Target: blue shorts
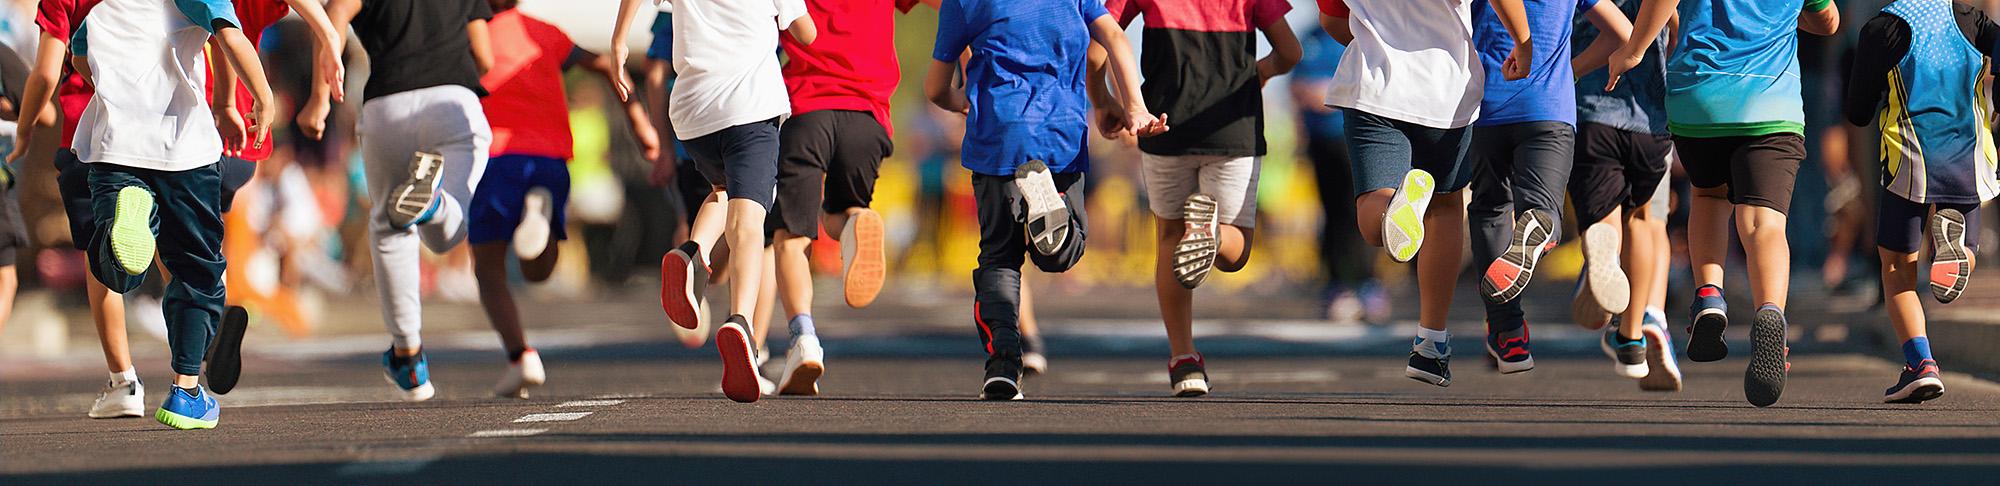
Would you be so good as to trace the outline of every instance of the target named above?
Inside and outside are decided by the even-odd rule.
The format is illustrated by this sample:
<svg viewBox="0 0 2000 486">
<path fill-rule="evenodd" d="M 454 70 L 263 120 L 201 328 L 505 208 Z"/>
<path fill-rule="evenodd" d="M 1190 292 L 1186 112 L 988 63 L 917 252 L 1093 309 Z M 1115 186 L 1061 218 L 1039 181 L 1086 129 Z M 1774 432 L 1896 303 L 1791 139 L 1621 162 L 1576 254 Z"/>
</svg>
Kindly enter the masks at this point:
<svg viewBox="0 0 2000 486">
<path fill-rule="evenodd" d="M 1406 173 L 1412 169 L 1424 169 L 1437 180 L 1436 192 L 1441 194 L 1456 192 L 1466 187 L 1472 181 L 1473 167 L 1467 160 L 1471 128 L 1438 129 L 1384 117 L 1353 109 L 1345 109 L 1347 136 L 1357 197 L 1376 190 L 1399 187 Z"/>
<path fill-rule="evenodd" d="M 474 244 L 511 240 L 515 229 L 522 220 L 525 197 L 531 188 L 539 187 L 547 189 L 551 196 L 551 236 L 557 240 L 566 240 L 565 217 L 570 184 L 567 162 L 558 158 L 508 154 L 490 158 L 470 204 L 468 241 Z"/>
<path fill-rule="evenodd" d="M 646 53 L 650 59 L 672 60 L 673 35 L 672 30 L 672 13 L 661 12 L 656 17 L 651 29 L 653 40 Z"/>
</svg>

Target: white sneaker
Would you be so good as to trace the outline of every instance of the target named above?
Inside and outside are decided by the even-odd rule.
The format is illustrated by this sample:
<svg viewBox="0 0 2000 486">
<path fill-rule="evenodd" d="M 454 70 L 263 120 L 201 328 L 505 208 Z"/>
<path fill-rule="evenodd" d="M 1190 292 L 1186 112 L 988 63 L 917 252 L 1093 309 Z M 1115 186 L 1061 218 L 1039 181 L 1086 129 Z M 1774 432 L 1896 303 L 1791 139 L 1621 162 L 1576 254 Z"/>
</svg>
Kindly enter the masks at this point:
<svg viewBox="0 0 2000 486">
<path fill-rule="evenodd" d="M 780 381 L 780 395 L 817 395 L 818 391 L 816 381 L 824 372 L 824 360 L 823 351 L 816 336 L 807 335 L 795 338 L 793 345 L 788 352 L 785 370 Z"/>
<path fill-rule="evenodd" d="M 495 395 L 504 398 L 528 398 L 530 389 L 545 383 L 545 372 L 537 351 L 531 348 L 525 351 L 517 361 L 510 363 L 508 369 L 494 389 Z"/>
<path fill-rule="evenodd" d="M 777 393 L 778 387 L 776 383 L 771 381 L 763 375 L 763 369 L 770 359 L 770 353 L 767 347 L 758 347 L 755 352 L 753 366 L 758 383 L 760 396 L 769 396 Z"/>
<path fill-rule="evenodd" d="M 551 242 L 553 215 L 553 206 L 552 195 L 546 188 L 535 187 L 527 191 L 522 208 L 522 218 L 513 235 L 513 247 L 517 256 L 524 261 L 535 260 L 541 257 Z"/>
<path fill-rule="evenodd" d="M 135 417 L 144 417 L 144 389 L 142 384 L 137 380 L 120 383 L 108 381 L 105 389 L 96 400 L 88 414 L 89 417 L 97 419 Z"/>
</svg>

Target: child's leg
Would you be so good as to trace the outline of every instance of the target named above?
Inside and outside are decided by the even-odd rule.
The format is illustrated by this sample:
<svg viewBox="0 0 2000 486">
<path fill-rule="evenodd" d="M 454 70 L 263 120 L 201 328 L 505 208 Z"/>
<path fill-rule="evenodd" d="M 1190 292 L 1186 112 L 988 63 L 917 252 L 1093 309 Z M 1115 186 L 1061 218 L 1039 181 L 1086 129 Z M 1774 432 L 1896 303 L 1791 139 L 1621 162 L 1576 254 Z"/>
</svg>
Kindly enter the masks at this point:
<svg viewBox="0 0 2000 486">
<path fill-rule="evenodd" d="M 1193 291 L 1182 285 L 1173 273 L 1176 263 L 1175 246 L 1182 238 L 1186 229 L 1183 220 L 1156 218 L 1157 233 L 1156 248 L 1155 289 L 1161 316 L 1169 341 L 1171 356 L 1196 354 L 1192 332 L 1192 309 Z"/>
<path fill-rule="evenodd" d="M 509 283 L 506 263 L 511 254 L 505 241 L 475 243 L 471 245 L 474 262 L 474 270 L 481 302 L 493 328 L 500 337 L 504 350 L 511 359 L 518 356 L 526 350 L 527 346 L 518 308 L 514 300 Z"/>
<path fill-rule="evenodd" d="M 1021 284 L 1021 266 L 1030 252 L 1017 206 L 1022 203 L 1012 177 L 973 174 L 973 187 L 980 232 L 978 265 L 973 274 L 973 284 L 975 292 L 974 319 L 981 342 L 991 359 L 1020 359 L 1022 338 L 1018 327 Z"/>
<path fill-rule="evenodd" d="M 1786 233 L 1786 220 L 1798 168 L 1805 156 L 1803 138 L 1793 133 L 1760 137 L 1739 149 L 1740 156 L 1731 162 L 1732 200 L 1738 234 L 1745 249 L 1753 299 L 1760 305 L 1774 304 L 1782 310 L 1786 305 L 1791 275 L 1789 271 L 1790 251 Z"/>
<path fill-rule="evenodd" d="M 163 304 L 167 319 L 176 385 L 185 388 L 194 388 L 211 340 L 221 319 L 225 305 L 224 277 L 226 264 L 222 254 L 223 224 L 219 208 L 222 175 L 214 165 L 181 172 L 154 172 L 144 178 L 159 192 L 159 219 L 164 221 L 159 230 L 159 257 L 174 277 L 168 284 Z"/>
<path fill-rule="evenodd" d="M 464 212 L 488 165 L 488 148 L 492 138 L 482 106 L 474 93 L 460 88 L 438 91 L 438 98 L 435 103 L 420 111 L 414 122 L 425 124 L 420 132 L 437 136 L 421 141 L 424 150 L 436 152 L 444 157 L 444 178 L 439 195 L 441 207 L 428 224 L 417 226 L 426 247 L 437 253 L 442 253 L 454 247 L 468 236 L 468 219 Z"/>
<path fill-rule="evenodd" d="M 1406 175 L 1413 167 L 1413 141 L 1409 134 L 1400 129 L 1396 121 L 1356 110 L 1348 110 L 1346 130 L 1354 186 L 1357 229 L 1363 239 L 1369 246 L 1382 247 L 1386 244 L 1383 228 L 1387 212 L 1398 188 Z M 1431 174 L 1435 177 L 1445 177 L 1439 174 Z M 1461 145 L 1459 155 L 1464 151 Z"/>
<path fill-rule="evenodd" d="M 89 252 L 94 239 L 95 230 L 91 193 L 88 180 L 89 166 L 78 162 L 73 151 L 66 149 L 57 149 L 52 163 L 58 171 L 58 191 L 69 225 L 73 249 Z M 109 372 L 116 374 L 132 370 L 123 299 L 94 278 L 85 279 L 85 293 Z"/>
<path fill-rule="evenodd" d="M 1217 199 L 1217 233 L 1218 243 L 1216 269 L 1226 272 L 1238 272 L 1247 265 L 1251 252 L 1257 213 L 1257 197 L 1261 168 L 1261 157 L 1235 157 L 1212 160 L 1200 167 L 1201 190 Z"/>
<path fill-rule="evenodd" d="M 1465 190 L 1437 196 L 1432 205 L 1432 210 L 1427 212 L 1424 222 L 1428 236 L 1420 252 L 1423 257 L 1416 261 L 1420 308 L 1419 323 L 1422 328 L 1437 331 L 1445 331 L 1449 312 L 1463 258 L 1462 248 L 1466 235 Z"/>
<path fill-rule="evenodd" d="M 421 305 L 420 244 L 414 231 L 392 227 L 389 219 L 390 207 L 379 203 L 370 211 L 369 222 L 371 260 L 386 329 L 392 337 L 395 354 L 402 357 L 414 356 L 420 352 L 422 320 Z M 409 134 L 417 129 L 402 122 L 397 104 L 377 102 L 364 106 L 360 125 L 364 130 L 360 142 L 369 199 L 373 201 L 383 201 L 389 198 L 392 189 L 409 178 L 411 157 L 421 148 Z"/>
<path fill-rule="evenodd" d="M 1504 252 L 1476 257 L 1474 262 L 1489 264 L 1481 281 L 1487 302 L 1506 302 L 1514 300 L 1529 284 L 1542 255 L 1559 240 L 1564 191 L 1570 178 L 1576 135 L 1570 124 L 1558 122 L 1527 122 L 1478 128 L 1474 132 L 1474 150 L 1489 163 L 1482 170 L 1490 171 L 1497 180 L 1504 182 L 1514 212 L 1501 216 L 1510 220 L 1503 226 L 1476 212 L 1489 210 L 1495 203 L 1480 201 L 1487 196 L 1474 195 L 1475 227 L 1483 238 L 1504 237 L 1506 242 L 1497 248 L 1490 243 L 1474 247 Z M 1502 227 L 1508 230 L 1504 233 L 1495 232 Z"/>
<path fill-rule="evenodd" d="M 1080 262 L 1085 253 L 1088 229 L 1086 202 L 1084 197 L 1086 180 L 1085 174 L 1079 173 L 1052 174 L 1053 181 L 1069 210 L 1069 236 L 1057 251 L 1049 255 L 1043 255 L 1036 251 L 1030 251 L 1027 256 L 1039 270 L 1049 273 L 1059 273 L 1066 272 Z"/>
<path fill-rule="evenodd" d="M 1147 198 L 1156 225 L 1155 278 L 1154 285 L 1161 318 L 1169 341 L 1171 356 L 1196 354 L 1192 332 L 1192 290 L 1186 287 L 1176 273 L 1176 267 L 1184 264 L 1199 268 L 1197 272 L 1205 274 L 1210 264 L 1201 260 L 1202 255 L 1192 255 L 1192 262 L 1179 262 L 1179 245 L 1187 234 L 1186 211 L 1190 197 L 1198 193 L 1214 196 L 1201 187 L 1201 167 L 1206 157 L 1142 154 L 1140 166 Z"/>
<path fill-rule="evenodd" d="M 761 350 L 765 349 L 765 340 L 768 336 L 771 319 L 775 313 L 777 302 L 777 277 L 774 261 L 776 257 L 775 248 L 765 247 L 758 255 L 762 263 L 758 286 L 758 293 L 753 312 L 750 316 L 753 324 L 753 348 Z"/>
<path fill-rule="evenodd" d="M 133 369 L 130 355 L 123 300 L 119 294 L 112 291 L 95 279 L 87 279 L 85 291 L 108 370 L 113 373 L 118 373 Z"/>
<path fill-rule="evenodd" d="M 121 208 L 127 198 L 137 198 L 142 204 L 131 206 L 127 209 L 146 208 L 152 214 L 127 214 L 126 218 L 147 218 L 143 221 L 127 221 L 134 231 L 151 232 L 140 236 L 153 239 L 156 248 L 159 223 L 159 194 L 142 179 L 138 170 L 106 164 L 91 164 L 87 168 L 92 207 L 93 240 L 87 253 L 89 269 L 96 280 L 112 291 L 123 294 L 138 288 L 144 281 L 144 274 L 133 275 L 121 261 L 114 239 L 114 231 L 119 223 Z M 152 257 L 145 257 L 147 264 L 151 263 Z M 135 187 L 137 192 L 126 192 Z"/>
<path fill-rule="evenodd" d="M 1899 343 L 1908 342 L 1913 338 L 1926 336 L 1926 325 L 1921 299 L 1916 291 L 1920 268 L 1918 257 L 1923 240 L 1924 222 L 1931 208 L 1927 205 L 1913 202 L 1886 190 L 1878 192 L 1877 230 L 1876 236 L 1881 263 L 1881 280 L 1885 306 Z"/>
<path fill-rule="evenodd" d="M 882 161 L 893 153 L 893 144 L 887 132 L 871 114 L 857 111 L 826 111 L 825 119 L 833 123 L 835 143 L 825 169 L 822 197 L 818 198 L 821 227 L 827 235 L 840 242 L 844 258 L 841 275 L 844 299 L 849 306 L 859 308 L 871 304 L 881 291 L 887 276 L 886 231 L 881 217 L 871 207 Z"/>
</svg>

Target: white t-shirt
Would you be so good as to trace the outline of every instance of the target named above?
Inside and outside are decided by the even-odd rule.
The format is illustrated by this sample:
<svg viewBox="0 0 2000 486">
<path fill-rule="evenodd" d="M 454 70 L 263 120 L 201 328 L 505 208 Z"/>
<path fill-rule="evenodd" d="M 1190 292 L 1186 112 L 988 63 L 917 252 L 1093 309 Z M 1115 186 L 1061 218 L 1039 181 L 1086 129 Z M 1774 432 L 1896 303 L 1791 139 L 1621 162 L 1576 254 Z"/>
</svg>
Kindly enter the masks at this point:
<svg viewBox="0 0 2000 486">
<path fill-rule="evenodd" d="M 673 5 L 671 1 L 656 1 L 659 13 L 673 13 Z"/>
<path fill-rule="evenodd" d="M 1325 99 L 1325 105 L 1360 110 L 1375 115 L 1434 128 L 1448 129 L 1468 126 L 1478 117 L 1485 73 L 1473 45 L 1469 0 L 1344 0 L 1350 11 L 1349 24 L 1355 37 L 1345 51 Z"/>
<path fill-rule="evenodd" d="M 223 148 L 203 91 L 209 71 L 202 50 L 211 33 L 207 29 L 190 21 L 190 17 L 225 20 L 236 26 L 233 12 L 206 12 L 198 2 L 192 8 L 200 12 L 184 12 L 173 2 L 154 0 L 106 0 L 93 9 L 71 43 L 72 52 L 86 56 L 97 92 L 81 116 L 73 143 L 80 161 L 166 171 L 184 171 L 217 163 Z M 214 2 L 227 9 L 228 2 Z"/>
<path fill-rule="evenodd" d="M 691 140 L 730 127 L 789 115 L 790 104 L 777 55 L 779 34 L 796 20 L 808 14 L 803 0 L 673 0 L 673 64 L 678 77 L 671 94 L 670 117 L 679 140 Z"/>
</svg>

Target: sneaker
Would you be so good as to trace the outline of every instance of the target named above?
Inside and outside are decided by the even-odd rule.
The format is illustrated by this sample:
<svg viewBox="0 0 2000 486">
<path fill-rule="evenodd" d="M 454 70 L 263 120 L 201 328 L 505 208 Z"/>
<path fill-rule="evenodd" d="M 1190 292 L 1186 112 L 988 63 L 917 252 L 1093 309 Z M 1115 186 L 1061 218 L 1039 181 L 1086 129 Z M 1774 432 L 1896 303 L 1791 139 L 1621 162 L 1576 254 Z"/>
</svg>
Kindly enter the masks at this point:
<svg viewBox="0 0 2000 486">
<path fill-rule="evenodd" d="M 1429 358 L 1416 351 L 1412 351 L 1409 357 L 1405 372 L 1406 377 L 1440 387 L 1446 387 L 1450 385 L 1451 376 L 1449 366 L 1449 357 Z"/>
<path fill-rule="evenodd" d="M 1598 302 L 1598 298 L 1592 294 L 1592 289 L 1588 278 L 1577 278 L 1572 295 L 1571 316 L 1574 323 L 1587 330 L 1595 331 L 1602 329 L 1614 319 L 1615 315 L 1605 310 Z M 1589 265 L 1586 261 L 1584 271 L 1585 275 L 1589 273 Z"/>
<path fill-rule="evenodd" d="M 529 348 L 523 352 L 519 358 L 509 363 L 508 369 L 494 389 L 495 395 L 502 398 L 516 398 L 523 399 L 528 398 L 530 389 L 544 384 L 546 377 L 542 363 L 536 350 Z"/>
<path fill-rule="evenodd" d="M 1198 354 L 1178 356 L 1171 360 L 1169 369 L 1173 392 L 1175 397 L 1195 397 L 1204 396 L 1210 392 L 1208 378 L 1205 372 L 1205 360 Z"/>
<path fill-rule="evenodd" d="M 1019 359 L 1010 359 L 998 356 L 991 356 L 986 363 L 985 379 L 979 398 L 983 400 L 1024 400 L 1024 394 L 1020 384 L 1022 365 Z"/>
<path fill-rule="evenodd" d="M 116 209 L 110 232 L 110 245 L 112 254 L 121 268 L 130 275 L 140 275 L 145 273 L 154 261 L 156 241 L 152 223 L 156 210 L 153 194 L 142 187 L 128 186 L 120 189 L 116 197 Z"/>
<path fill-rule="evenodd" d="M 708 265 L 701 260 L 699 244 L 689 240 L 666 254 L 661 265 L 661 300 L 663 308 L 670 322 L 685 329 L 696 329 L 701 321 L 700 308 L 708 283 Z"/>
<path fill-rule="evenodd" d="M 1907 366 L 1903 370 L 1896 385 L 1886 389 L 1884 399 L 1884 403 L 1919 403 L 1941 397 L 1944 392 L 1944 387 L 1939 375 L 1939 370 L 1935 361 L 1926 359 L 1922 361 L 1920 369 L 1913 369 Z"/>
<path fill-rule="evenodd" d="M 1530 209 L 1522 212 L 1514 223 L 1513 232 L 1507 252 L 1491 263 L 1480 280 L 1482 295 L 1487 302 L 1499 304 L 1512 301 L 1524 291 L 1531 279 L 1540 258 L 1549 250 L 1555 247 L 1560 236 L 1559 229 L 1556 224 L 1544 211 Z"/>
<path fill-rule="evenodd" d="M 732 400 L 742 403 L 756 402 L 763 392 L 758 380 L 761 376 L 758 372 L 754 362 L 755 354 L 750 342 L 751 331 L 749 321 L 740 315 L 732 315 L 718 327 L 715 339 L 723 366 L 722 388 L 725 395 Z"/>
<path fill-rule="evenodd" d="M 1489 331 L 1486 341 L 1487 353 L 1496 361 L 1498 371 L 1503 374 L 1510 374 L 1531 371 L 1535 366 L 1530 346 L 1528 327 L 1524 322 L 1520 327 L 1510 331 L 1495 333 Z"/>
<path fill-rule="evenodd" d="M 1930 276 L 1930 289 L 1935 299 L 1941 303 L 1950 303 L 1956 300 L 1968 285 L 1971 268 L 1969 257 L 1970 253 L 1966 246 L 1966 219 L 1962 213 L 1954 209 L 1939 209 L 1931 218 L 1931 225 L 1934 250 Z"/>
<path fill-rule="evenodd" d="M 198 384 L 193 390 L 173 386 L 162 404 L 156 411 L 155 418 L 160 423 L 176 429 L 186 430 L 193 429 L 213 429 L 219 420 L 219 406 L 213 396 L 208 393 Z"/>
<path fill-rule="evenodd" d="M 785 370 L 779 383 L 779 393 L 785 395 L 818 395 L 818 389 L 816 381 L 825 371 L 823 350 L 816 336 L 806 335 L 795 338 L 787 354 Z"/>
<path fill-rule="evenodd" d="M 406 229 L 429 221 L 440 208 L 442 199 L 438 197 L 443 179 L 444 160 L 441 154 L 416 152 L 410 164 L 410 178 L 387 193 L 388 199 L 383 202 L 391 227 L 395 229 Z"/>
<path fill-rule="evenodd" d="M 768 348 L 762 347 L 756 348 L 756 356 L 753 364 L 756 371 L 756 376 L 760 392 L 760 396 L 770 396 L 778 393 L 779 389 L 778 384 L 768 379 L 764 374 L 764 369 L 769 360 L 769 353 Z"/>
<path fill-rule="evenodd" d="M 1787 322 L 1782 310 L 1774 305 L 1766 304 L 1758 309 L 1751 331 L 1752 356 L 1745 375 L 1744 388 L 1746 397 L 1751 404 L 1760 407 L 1765 407 L 1776 403 L 1784 391 L 1789 368 L 1787 360 L 1786 332 Z"/>
<path fill-rule="evenodd" d="M 1047 256 L 1056 254 L 1068 240 L 1070 229 L 1071 211 L 1055 186 L 1051 172 L 1042 161 L 1032 160 L 1016 169 L 1015 180 L 1017 189 L 1027 206 L 1025 226 L 1030 242 L 1037 253 Z"/>
<path fill-rule="evenodd" d="M 512 240 L 514 251 L 517 257 L 524 261 L 536 260 L 541 257 L 552 242 L 553 206 L 553 196 L 547 188 L 535 187 L 528 190 L 524 198 L 521 220 L 515 229 Z"/>
<path fill-rule="evenodd" d="M 1589 294 L 1594 300 L 1593 305 L 1607 313 L 1615 314 L 1624 312 L 1629 305 L 1632 285 L 1620 265 L 1620 233 L 1612 224 L 1596 223 L 1585 229 L 1582 244 L 1586 263 L 1582 279 Z"/>
<path fill-rule="evenodd" d="M 1022 362 L 1025 374 L 1041 374 L 1046 373 L 1049 365 L 1045 354 L 1040 351 L 1045 347 L 1040 336 L 1025 336 L 1022 342 L 1023 348 Z"/>
<path fill-rule="evenodd" d="M 144 417 L 144 407 L 143 400 L 145 392 L 142 384 L 136 380 L 131 381 L 108 381 L 106 387 L 93 404 L 88 416 L 95 419 L 138 417 Z"/>
<path fill-rule="evenodd" d="M 1415 258 L 1424 241 L 1424 215 L 1436 189 L 1436 182 L 1432 174 L 1420 169 L 1411 169 L 1405 176 L 1393 196 L 1383 219 L 1382 235 L 1385 248 L 1396 262 L 1408 262 Z"/>
<path fill-rule="evenodd" d="M 1642 378 L 1648 375 L 1649 371 L 1646 360 L 1649 344 L 1643 333 L 1639 339 L 1627 340 L 1619 333 L 1619 326 L 1614 325 L 1607 328 L 1599 341 L 1600 349 L 1613 360 L 1614 370 L 1619 376 L 1635 379 Z M 1614 318 L 1614 323 L 1621 319 Z"/>
<path fill-rule="evenodd" d="M 705 298 L 696 301 L 694 305 L 696 310 L 698 327 L 691 329 L 685 328 L 678 325 L 670 325 L 669 329 L 673 331 L 680 343 L 687 349 L 698 349 L 706 343 L 711 333 L 710 314 L 708 303 Z"/>
<path fill-rule="evenodd" d="M 861 308 L 870 305 L 876 298 L 884 285 L 886 274 L 886 232 L 882 217 L 871 209 L 863 208 L 847 220 L 840 241 L 843 263 L 842 278 L 845 301 L 851 308 Z"/>
<path fill-rule="evenodd" d="M 1648 391 L 1680 391 L 1682 387 L 1682 374 L 1678 367 L 1671 336 L 1664 323 L 1649 312 L 1642 322 L 1641 330 L 1646 346 L 1646 354 L 1645 361 L 1648 367 L 1645 377 L 1640 379 L 1640 389 Z"/>
<path fill-rule="evenodd" d="M 1722 360 L 1730 353 L 1722 335 L 1728 324 L 1727 305 L 1720 287 L 1710 284 L 1697 289 L 1696 297 L 1692 305 L 1693 322 L 1688 329 L 1690 340 L 1687 350 L 1688 357 L 1694 362 L 1710 362 Z"/>
<path fill-rule="evenodd" d="M 1200 286 L 1213 268 L 1218 254 L 1219 242 L 1217 223 L 1217 203 L 1213 197 L 1205 194 L 1192 194 L 1184 204 L 1184 235 L 1176 245 L 1172 271 L 1178 282 L 1187 289 L 1194 289 Z"/>
<path fill-rule="evenodd" d="M 424 401 L 434 396 L 434 388 L 428 377 L 427 359 L 421 350 L 415 355 L 407 359 L 399 359 L 394 356 L 394 347 L 383 353 L 382 363 L 385 369 L 385 377 L 400 390 L 401 397 L 408 401 Z"/>
<path fill-rule="evenodd" d="M 207 354 L 207 368 L 205 372 L 209 390 L 218 395 L 230 393 L 239 381 L 241 369 L 241 343 L 247 331 L 248 316 L 245 308 L 238 306 L 228 306 Z"/>
</svg>

